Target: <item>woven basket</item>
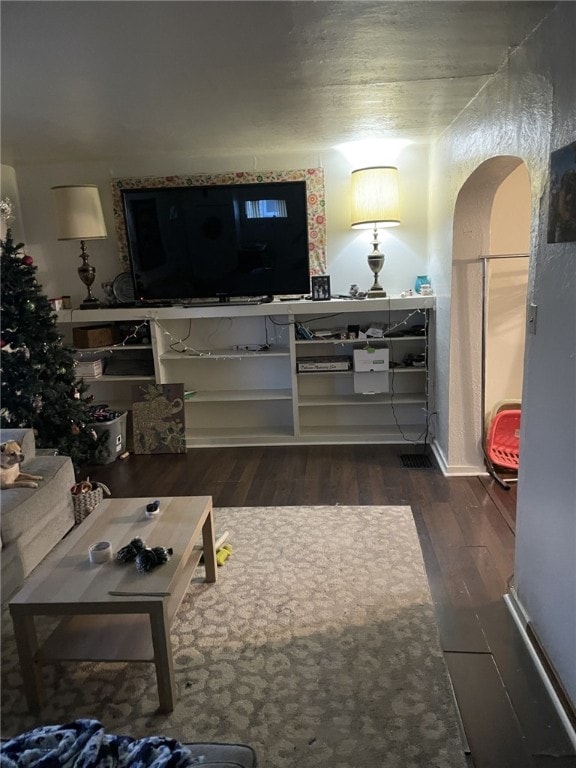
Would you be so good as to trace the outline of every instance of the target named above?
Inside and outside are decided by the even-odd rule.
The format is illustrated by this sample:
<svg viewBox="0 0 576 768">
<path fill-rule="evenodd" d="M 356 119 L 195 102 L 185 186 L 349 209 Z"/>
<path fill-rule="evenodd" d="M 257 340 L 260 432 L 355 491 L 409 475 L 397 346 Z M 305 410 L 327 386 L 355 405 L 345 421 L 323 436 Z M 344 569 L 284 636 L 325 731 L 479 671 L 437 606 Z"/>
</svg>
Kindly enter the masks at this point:
<svg viewBox="0 0 576 768">
<path fill-rule="evenodd" d="M 108 496 L 112 495 L 109 489 L 104 483 L 92 482 L 92 490 L 86 491 L 82 493 L 72 494 L 75 524 L 78 525 L 88 516 L 103 499 L 105 492 Z"/>
</svg>

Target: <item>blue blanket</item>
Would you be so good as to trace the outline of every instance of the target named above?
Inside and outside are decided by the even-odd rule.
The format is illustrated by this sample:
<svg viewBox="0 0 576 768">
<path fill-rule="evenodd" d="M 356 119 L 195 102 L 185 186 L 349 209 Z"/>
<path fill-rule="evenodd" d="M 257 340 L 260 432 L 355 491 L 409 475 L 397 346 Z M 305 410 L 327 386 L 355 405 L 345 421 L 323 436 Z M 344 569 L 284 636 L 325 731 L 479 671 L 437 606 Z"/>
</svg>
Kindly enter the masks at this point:
<svg viewBox="0 0 576 768">
<path fill-rule="evenodd" d="M 205 762 L 202 757 L 192 757 L 188 749 L 176 740 L 160 736 L 153 736 L 137 739 L 131 737 L 107 734 L 99 721 L 88 719 L 79 719 L 68 724 L 43 726 L 3 742 L 1 747 L 0 758 L 0 768 L 185 768 Z"/>
</svg>

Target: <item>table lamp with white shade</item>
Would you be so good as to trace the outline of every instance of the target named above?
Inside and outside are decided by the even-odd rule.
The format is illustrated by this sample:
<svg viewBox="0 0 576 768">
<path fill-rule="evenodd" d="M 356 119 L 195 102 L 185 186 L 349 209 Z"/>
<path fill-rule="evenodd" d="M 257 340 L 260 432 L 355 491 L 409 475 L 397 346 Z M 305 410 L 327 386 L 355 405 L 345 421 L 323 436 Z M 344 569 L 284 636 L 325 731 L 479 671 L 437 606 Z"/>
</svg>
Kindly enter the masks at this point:
<svg viewBox="0 0 576 768">
<path fill-rule="evenodd" d="M 94 282 L 96 270 L 88 261 L 89 255 L 86 251 L 85 240 L 106 239 L 107 233 L 97 185 L 67 185 L 52 187 L 56 208 L 56 227 L 58 240 L 80 240 L 81 250 L 80 256 L 82 263 L 78 269 L 78 273 L 87 290 L 87 296 L 79 307 L 82 309 L 99 307 L 101 303 L 93 296 L 91 287 Z"/>
<path fill-rule="evenodd" d="M 387 296 L 378 280 L 379 274 L 383 267 L 385 256 L 378 249 L 378 228 L 398 226 L 400 223 L 398 185 L 398 169 L 390 166 L 359 168 L 352 172 L 352 228 L 363 229 L 373 228 L 372 252 L 368 257 L 368 263 L 374 275 L 374 283 L 366 295 L 370 298 Z"/>
</svg>

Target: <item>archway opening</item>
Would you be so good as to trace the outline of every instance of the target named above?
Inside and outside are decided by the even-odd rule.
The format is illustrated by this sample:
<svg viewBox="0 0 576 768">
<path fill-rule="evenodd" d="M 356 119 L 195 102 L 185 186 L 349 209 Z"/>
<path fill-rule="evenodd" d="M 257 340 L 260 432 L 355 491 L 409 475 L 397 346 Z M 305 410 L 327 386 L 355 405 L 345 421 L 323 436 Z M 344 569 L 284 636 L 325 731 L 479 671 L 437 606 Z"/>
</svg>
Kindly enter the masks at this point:
<svg viewBox="0 0 576 768">
<path fill-rule="evenodd" d="M 461 189 L 456 202 L 454 218 L 450 339 L 450 361 L 448 467 L 452 474 L 480 474 L 486 471 L 482 443 L 485 420 L 494 405 L 501 400 L 521 398 L 524 350 L 524 336 L 531 206 L 529 176 L 523 161 L 518 157 L 503 156 L 488 159 L 472 173 Z M 485 309 L 487 320 L 485 337 L 483 322 Z"/>
</svg>

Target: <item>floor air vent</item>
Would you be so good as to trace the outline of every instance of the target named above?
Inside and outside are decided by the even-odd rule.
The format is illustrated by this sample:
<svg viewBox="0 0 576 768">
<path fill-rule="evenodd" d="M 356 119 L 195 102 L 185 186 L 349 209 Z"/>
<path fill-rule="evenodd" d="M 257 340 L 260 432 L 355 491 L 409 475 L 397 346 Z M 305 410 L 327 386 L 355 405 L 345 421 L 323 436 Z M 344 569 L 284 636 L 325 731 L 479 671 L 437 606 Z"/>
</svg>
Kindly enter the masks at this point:
<svg viewBox="0 0 576 768">
<path fill-rule="evenodd" d="M 422 454 L 401 454 L 400 457 L 404 467 L 416 469 L 421 468 L 432 468 L 432 463 L 430 457 L 426 454 L 420 453 Z"/>
</svg>

